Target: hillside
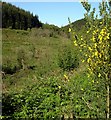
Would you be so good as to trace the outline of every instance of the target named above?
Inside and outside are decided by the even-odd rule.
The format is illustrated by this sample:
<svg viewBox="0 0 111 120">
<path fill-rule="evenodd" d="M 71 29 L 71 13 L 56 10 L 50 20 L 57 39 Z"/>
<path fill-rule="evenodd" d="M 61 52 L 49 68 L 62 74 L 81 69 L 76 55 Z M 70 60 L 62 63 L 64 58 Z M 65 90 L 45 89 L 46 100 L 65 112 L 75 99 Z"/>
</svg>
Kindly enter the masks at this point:
<svg viewBox="0 0 111 120">
<path fill-rule="evenodd" d="M 106 87 L 103 79 L 98 71 L 97 72 L 99 76 L 95 76 L 93 73 L 88 74 L 90 70 L 88 65 L 92 58 L 91 55 L 88 59 L 89 50 L 92 51 L 93 58 L 97 58 L 98 56 L 102 59 L 97 51 L 96 52 L 91 49 L 94 45 L 94 50 L 98 50 L 98 47 L 100 44 L 93 45 L 90 39 L 91 34 L 86 34 L 86 29 L 85 25 L 86 21 L 84 19 L 78 20 L 61 28 L 57 26 L 42 23 L 38 18 L 38 16 L 34 16 L 28 12 L 14 6 L 10 4 L 4 3 L 3 10 L 4 8 L 3 19 L 2 40 L 2 69 L 1 74 L 3 83 L 2 98 L 2 114 L 1 118 L 10 120 L 17 119 L 26 119 L 49 120 L 62 120 L 80 118 L 84 119 L 87 118 L 106 118 Z M 78 37 L 78 38 L 82 35 L 84 35 L 81 39 L 76 39 L 74 34 L 72 37 L 68 30 L 71 25 Z M 100 38 L 103 43 L 104 38 L 101 38 L 98 33 L 97 35 L 92 38 L 97 37 L 97 44 Z M 103 31 L 106 29 L 100 29 L 100 33 L 103 35 L 107 33 Z M 75 44 L 75 43 L 81 41 L 81 44 Z M 101 65 L 99 61 L 95 61 L 94 66 L 96 62 Z M 83 48 L 88 48 L 86 49 L 80 49 L 80 45 Z M 106 40 L 110 40 L 109 37 L 108 35 Z M 99 52 L 103 52 L 100 48 Z M 73 36 L 73 42 L 71 39 Z M 13 18 L 17 17 L 17 19 Z M 106 55 L 105 61 L 107 57 Z M 18 17 L 20 20 L 19 22 Z"/>
<path fill-rule="evenodd" d="M 40 29 L 34 28 L 30 31 L 19 30 L 7 29 L 3 29 L 3 34 L 2 38 L 3 38 L 2 42 L 3 48 L 3 53 L 2 51 L 3 57 L 2 55 L 3 62 L 2 69 L 6 76 L 3 78 L 4 81 L 7 85 L 7 82 L 10 83 L 10 80 L 5 80 L 4 79 L 7 79 L 7 77 L 11 77 L 9 78 L 11 79 L 15 76 L 21 71 L 23 72 L 20 65 L 18 64 L 22 64 L 20 60 L 18 59 L 23 59 L 25 63 L 24 64 L 25 69 L 24 72 L 28 70 L 29 71 L 36 72 L 36 76 L 37 74 L 44 75 L 45 73 L 49 73 L 51 71 L 55 71 L 57 66 L 57 68 L 59 68 L 57 64 L 58 58 L 57 60 L 59 50 L 62 49 L 63 46 L 66 46 L 71 44 L 71 42 L 70 40 L 66 38 L 61 36 L 55 32 L 51 30 L 47 29 Z M 8 86 L 7 87 L 7 88 L 16 83 L 21 81 L 22 82 L 21 79 L 25 77 L 25 73 L 24 76 L 20 77 L 19 80 L 14 80 L 15 82 L 13 82 Z M 22 84 L 20 85 L 22 88 Z M 11 58 L 9 57 L 12 56 Z M 12 82 L 13 80 L 11 80 Z M 31 68 L 33 69 L 30 69 Z M 16 87 L 17 89 L 17 86 Z"/>
<path fill-rule="evenodd" d="M 103 110 L 105 106 L 103 101 L 99 101 L 98 106 L 97 106 L 95 101 L 99 100 L 94 95 L 92 99 L 92 94 L 95 94 L 96 92 L 93 82 L 88 82 L 93 80 L 87 77 L 87 67 L 86 63 L 80 63 L 82 52 L 80 55 L 78 49 L 75 48 L 70 40 L 70 39 L 63 37 L 59 35 L 55 37 L 55 35 L 50 36 L 48 31 L 45 31 L 48 29 L 38 29 L 34 28 L 30 31 L 19 30 L 9 29 L 3 29 L 3 38 L 2 43 L 3 47 L 2 54 L 3 61 L 2 62 L 2 69 L 4 73 L 2 77 L 3 83 L 3 98 L 2 102 L 3 106 L 3 114 L 4 118 L 12 119 L 21 118 L 31 118 L 42 119 L 46 118 L 47 120 L 53 118 L 58 119 L 62 117 L 65 118 L 72 116 L 78 118 L 87 117 L 89 111 L 92 118 L 97 115 L 106 116 Z M 91 101 L 90 104 L 93 108 L 94 107 L 102 106 L 97 113 L 88 107 L 85 101 L 81 100 L 83 95 L 87 101 Z M 100 99 L 105 99 L 104 96 L 101 96 Z M 98 95 L 101 95 L 101 93 L 98 92 Z"/>
<path fill-rule="evenodd" d="M 75 20 L 77 21 L 73 22 L 70 24 L 71 26 L 72 27 L 77 31 L 81 31 L 79 30 L 83 29 L 84 25 L 85 27 L 86 21 L 85 19 L 81 19 L 79 20 Z M 67 25 L 61 28 L 65 29 L 68 29 L 70 26 L 69 25 Z"/>
<path fill-rule="evenodd" d="M 67 38 L 68 36 L 70 39 L 69 29 L 71 25 L 71 29 L 72 27 L 77 35 L 78 33 L 78 36 L 80 36 L 84 34 L 85 32 L 86 34 L 86 30 L 87 31 L 85 26 L 86 22 L 85 19 L 79 19 L 81 20 L 77 20 L 73 22 L 70 22 L 72 23 L 65 26 L 61 27 L 61 31 L 65 32 L 67 34 Z"/>
<path fill-rule="evenodd" d="M 9 3 L 3 2 L 1 2 L 2 6 L 2 16 L 3 20 L 2 25 L 3 28 L 21 29 L 28 30 L 26 29 L 35 27 L 37 28 L 41 27 L 51 29 L 49 28 L 53 29 L 51 28 L 56 29 L 60 28 L 54 25 L 51 25 L 42 23 L 39 19 L 39 16 L 37 15 L 34 16 L 33 13 L 28 12 L 30 11 L 26 11 Z M 79 20 L 78 20 L 72 23 L 72 26 L 76 28 L 75 29 L 78 31 L 79 30 L 81 30 L 81 29 L 85 24 L 85 20 L 83 19 Z M 68 25 L 61 28 L 61 29 L 65 30 L 66 32 L 69 27 Z"/>
<path fill-rule="evenodd" d="M 4 2 L 0 3 L 2 4 L 2 19 L 3 19 L 2 23 L 2 27 L 5 28 L 20 29 L 28 30 L 26 29 L 30 28 L 37 27 L 37 28 L 42 27 L 42 23 L 40 22 L 38 17 L 37 15 L 33 15 L 33 13 L 31 13 L 28 11 L 26 11 L 9 3 Z"/>
<path fill-rule="evenodd" d="M 1 2 L 2 6 L 2 17 L 3 21 L 2 22 L 2 27 L 5 28 L 17 29 L 26 30 L 29 28 L 31 29 L 32 28 L 41 28 L 39 27 L 43 28 L 52 29 L 56 30 L 60 28 L 54 25 L 51 25 L 42 23 L 39 19 L 39 16 L 37 15 L 33 15 L 33 13 L 28 12 L 30 11 L 25 11 L 24 9 L 17 7 L 9 3 L 3 2 Z M 0 13 L 1 15 L 1 11 L 0 9 Z"/>
</svg>

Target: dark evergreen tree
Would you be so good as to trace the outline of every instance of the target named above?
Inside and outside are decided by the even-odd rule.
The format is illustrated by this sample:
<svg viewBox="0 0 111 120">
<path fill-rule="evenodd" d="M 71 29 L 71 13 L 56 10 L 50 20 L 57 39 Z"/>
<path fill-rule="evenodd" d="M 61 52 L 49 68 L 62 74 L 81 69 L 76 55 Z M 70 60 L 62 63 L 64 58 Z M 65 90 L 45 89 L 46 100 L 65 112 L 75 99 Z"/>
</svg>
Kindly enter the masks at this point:
<svg viewBox="0 0 111 120">
<path fill-rule="evenodd" d="M 2 3 L 0 1 L 0 18 L 2 18 Z M 0 28 L 2 28 L 2 19 L 0 19 Z"/>
<path fill-rule="evenodd" d="M 38 27 L 36 28 L 41 27 L 42 27 L 42 24 L 39 20 L 37 15 L 35 15 L 35 16 L 28 11 L 26 11 L 15 6 L 11 4 L 5 2 L 1 2 L 2 6 L 2 27 L 5 28 L 20 29 L 28 30 L 27 29 L 27 28 Z"/>
</svg>

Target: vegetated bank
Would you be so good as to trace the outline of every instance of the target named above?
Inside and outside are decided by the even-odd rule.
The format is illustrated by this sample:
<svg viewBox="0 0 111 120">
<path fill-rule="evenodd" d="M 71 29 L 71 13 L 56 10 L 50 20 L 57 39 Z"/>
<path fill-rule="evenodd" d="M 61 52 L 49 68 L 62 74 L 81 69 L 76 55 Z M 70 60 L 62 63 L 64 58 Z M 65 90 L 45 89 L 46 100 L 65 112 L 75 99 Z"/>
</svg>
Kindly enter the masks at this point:
<svg viewBox="0 0 111 120">
<path fill-rule="evenodd" d="M 97 93 L 96 92 L 94 81 L 87 77 L 87 71 L 85 63 L 83 65 L 79 60 L 81 59 L 81 55 L 78 54 L 78 50 L 74 48 L 71 41 L 67 37 L 57 34 L 51 35 L 48 33 L 53 31 L 46 29 L 38 28 L 40 29 L 33 28 L 31 31 L 5 29 L 3 29 L 3 63 L 2 70 L 6 73 L 3 77 L 3 116 L 10 118 L 29 118 L 46 119 L 50 119 L 54 118 L 57 119 L 63 117 L 70 117 L 72 116 L 77 118 L 84 117 L 100 117 L 105 115 L 104 95 L 103 97 L 100 91 L 104 88 L 99 89 Z M 99 110 L 95 112 L 95 106 Z M 95 102 L 99 99 L 99 103 Z M 96 93 L 99 96 L 98 99 Z M 84 95 L 85 99 L 82 99 Z"/>
<path fill-rule="evenodd" d="M 87 78 L 87 67 L 86 63 L 81 63 L 81 58 L 82 52 L 80 53 L 78 52 L 79 50 L 73 46 L 72 42 L 70 39 L 70 34 L 62 28 L 61 29 L 54 25 L 42 24 L 42 27 L 37 28 L 33 28 L 30 30 L 24 30 L 12 29 L 7 27 L 7 29 L 3 29 L 3 41 L 2 39 L 3 47 L 3 62 L 2 69 L 5 74 L 3 76 L 3 118 L 14 119 L 26 118 L 47 119 L 78 118 L 99 118 L 105 116 L 105 104 L 104 87 L 100 87 L 99 84 L 95 84 L 96 80 L 95 82 L 93 78 Z M 77 31 L 81 34 L 83 34 L 82 29 Z"/>
</svg>

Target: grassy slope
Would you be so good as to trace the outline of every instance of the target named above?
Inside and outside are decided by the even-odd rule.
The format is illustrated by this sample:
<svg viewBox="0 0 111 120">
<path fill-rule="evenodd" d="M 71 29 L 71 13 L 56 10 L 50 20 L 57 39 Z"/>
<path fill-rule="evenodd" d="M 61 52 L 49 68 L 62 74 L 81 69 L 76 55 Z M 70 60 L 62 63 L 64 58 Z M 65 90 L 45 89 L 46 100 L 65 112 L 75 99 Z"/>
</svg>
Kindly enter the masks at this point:
<svg viewBox="0 0 111 120">
<path fill-rule="evenodd" d="M 63 90 L 63 95 L 64 93 L 66 98 L 63 99 L 63 101 L 64 105 L 59 106 L 59 109 L 63 109 L 64 111 L 64 106 L 74 107 L 73 110 L 75 110 L 76 116 L 77 117 L 86 117 L 88 118 L 90 114 L 93 118 L 97 115 L 96 114 L 101 117 L 105 115 L 104 110 L 104 102 L 101 100 L 104 100 L 101 96 L 100 92 L 95 92 L 98 90 L 94 89 L 97 87 L 96 81 L 93 81 L 93 78 L 87 78 L 87 70 L 86 72 L 87 65 L 85 64 L 80 64 L 79 68 L 75 69 L 74 70 L 69 72 L 63 71 L 58 67 L 58 54 L 62 48 L 66 45 L 68 45 L 74 49 L 72 44 L 70 40 L 64 37 L 59 36 L 55 37 L 50 37 L 46 35 L 48 34 L 42 36 L 43 30 L 33 29 L 30 31 L 17 30 L 3 29 L 3 38 L 2 42 L 3 48 L 3 68 L 6 64 L 7 65 L 11 67 L 18 65 L 17 58 L 17 57 L 21 50 L 24 51 L 25 55 L 24 54 L 26 68 L 24 70 L 22 69 L 16 71 L 15 73 L 11 74 L 6 74 L 3 78 L 3 92 L 7 92 L 9 93 L 13 92 L 17 92 L 19 93 L 22 89 L 26 88 L 28 90 L 30 85 L 33 85 L 33 83 L 38 85 L 42 83 L 43 85 L 39 86 L 38 88 L 45 85 L 46 84 L 50 84 L 44 88 L 41 88 L 43 91 L 50 88 L 51 90 L 56 89 L 54 90 L 58 89 L 58 86 L 54 89 L 52 85 L 56 82 L 54 81 L 57 80 L 57 86 L 58 85 L 60 85 Z M 71 96 L 67 95 L 68 90 L 70 93 L 71 91 L 72 98 L 74 102 L 71 106 L 67 103 L 69 99 Z M 89 100 L 91 101 L 90 105 L 91 105 L 93 109 L 89 109 L 91 108 L 86 104 Z M 47 102 L 49 103 L 51 102 L 46 100 L 48 99 L 46 96 L 44 104 L 47 106 Z M 69 82 L 67 82 L 65 77 L 64 76 L 65 73 L 68 76 Z M 27 93 L 30 97 L 30 92 L 33 94 L 33 91 L 31 91 Z M 45 94 L 50 92 L 46 90 Z M 85 100 L 81 100 L 82 96 Z M 103 106 L 99 109 L 98 106 Z M 68 112 L 68 108 L 67 107 L 66 112 Z M 97 98 L 97 95 L 101 97 Z M 96 101 L 100 101 L 99 103 Z M 68 96 L 68 100 L 67 99 Z"/>
<path fill-rule="evenodd" d="M 67 33 L 70 26 L 74 29 L 75 32 L 79 35 L 85 34 L 86 30 L 87 31 L 85 27 L 86 22 L 85 19 L 81 19 L 79 20 L 78 20 L 74 22 L 73 22 L 69 25 L 67 25 L 61 28 L 61 29 Z"/>
<path fill-rule="evenodd" d="M 25 63 L 27 67 L 34 67 L 34 70 L 30 69 L 20 70 L 11 75 L 10 74 L 6 74 L 6 75 L 3 79 L 4 84 L 6 89 L 15 87 L 17 89 L 28 84 L 30 84 L 35 77 L 36 76 L 37 78 L 41 76 L 43 77 L 45 74 L 45 77 L 54 74 L 58 74 L 58 70 L 59 72 L 60 70 L 57 63 L 58 59 L 58 53 L 60 49 L 64 46 L 68 44 L 71 44 L 71 41 L 66 38 L 60 37 L 60 36 L 55 38 L 53 37 L 45 36 L 47 37 L 42 37 L 38 36 L 38 30 L 40 33 L 40 30 L 36 29 L 32 29 L 32 31 L 13 30 L 7 29 L 3 29 L 3 38 L 2 42 L 3 46 L 3 68 L 5 65 L 9 65 L 12 67 L 17 65 L 18 64 L 17 59 L 18 55 L 21 50 L 25 52 Z M 34 56 L 33 58 L 33 54 L 35 54 Z"/>
</svg>

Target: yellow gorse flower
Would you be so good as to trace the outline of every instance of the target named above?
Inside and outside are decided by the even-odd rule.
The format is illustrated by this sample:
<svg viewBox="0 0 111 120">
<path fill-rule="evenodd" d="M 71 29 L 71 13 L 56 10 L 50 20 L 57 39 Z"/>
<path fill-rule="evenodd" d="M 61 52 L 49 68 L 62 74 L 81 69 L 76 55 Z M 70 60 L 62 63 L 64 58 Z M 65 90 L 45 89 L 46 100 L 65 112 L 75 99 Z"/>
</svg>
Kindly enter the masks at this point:
<svg viewBox="0 0 111 120">
<path fill-rule="evenodd" d="M 86 60 L 82 60 L 83 64 L 85 61 Z"/>
<path fill-rule="evenodd" d="M 96 40 L 94 36 L 92 38 L 93 43 L 94 41 L 95 43 L 95 39 Z"/>
<path fill-rule="evenodd" d="M 92 80 L 92 83 L 94 83 L 94 80 Z"/>
<path fill-rule="evenodd" d="M 72 31 L 70 27 L 69 30 L 70 33 Z"/>
<path fill-rule="evenodd" d="M 94 48 L 98 47 L 97 46 L 96 42 L 94 45 Z"/>
<path fill-rule="evenodd" d="M 86 32 L 89 33 L 89 31 Z"/>
<path fill-rule="evenodd" d="M 89 51 L 92 51 L 92 48 L 90 47 L 88 47 Z"/>
<path fill-rule="evenodd" d="M 91 62 L 91 58 L 88 58 L 87 61 L 89 64 Z"/>
<path fill-rule="evenodd" d="M 65 73 L 64 76 L 65 80 L 69 81 L 69 79 L 67 75 Z"/>
<path fill-rule="evenodd" d="M 102 22 L 99 23 L 102 24 Z"/>
<path fill-rule="evenodd" d="M 98 37 L 101 42 L 103 38 L 103 37 L 100 33 L 100 35 Z"/>
<path fill-rule="evenodd" d="M 98 52 L 96 50 L 95 55 L 96 56 L 98 56 Z"/>
<path fill-rule="evenodd" d="M 85 91 L 83 90 L 85 89 L 81 88 L 82 91 Z"/>
<path fill-rule="evenodd" d="M 96 83 L 99 83 L 97 80 Z"/>
<path fill-rule="evenodd" d="M 61 89 L 61 86 L 58 86 L 59 89 Z"/>
<path fill-rule="evenodd" d="M 98 77 L 101 77 L 101 74 L 99 72 Z"/>
<path fill-rule="evenodd" d="M 81 40 L 83 40 L 83 37 L 81 35 Z"/>
<path fill-rule="evenodd" d="M 77 42 L 75 41 L 74 40 L 74 45 L 77 46 Z"/>
</svg>

